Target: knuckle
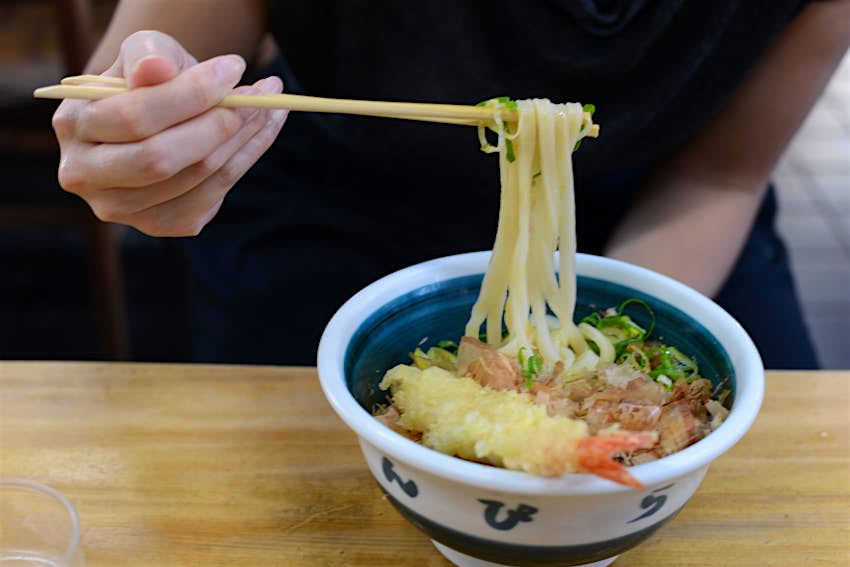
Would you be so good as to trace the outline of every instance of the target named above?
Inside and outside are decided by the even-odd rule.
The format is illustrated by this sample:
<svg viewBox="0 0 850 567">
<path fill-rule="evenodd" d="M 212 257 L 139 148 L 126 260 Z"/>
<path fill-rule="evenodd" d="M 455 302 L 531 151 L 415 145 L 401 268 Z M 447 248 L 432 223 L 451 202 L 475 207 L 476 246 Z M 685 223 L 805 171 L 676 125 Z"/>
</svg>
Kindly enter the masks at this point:
<svg viewBox="0 0 850 567">
<path fill-rule="evenodd" d="M 193 221 L 173 222 L 163 222 L 162 220 L 151 218 L 139 223 L 136 227 L 144 233 L 150 236 L 159 237 L 186 237 L 197 236 L 204 225 Z"/>
<path fill-rule="evenodd" d="M 180 236 L 193 237 L 198 236 L 206 225 L 206 222 L 201 219 L 197 219 L 193 221 L 186 224 L 183 228 L 181 232 Z"/>
<path fill-rule="evenodd" d="M 198 232 L 199 234 L 203 228 L 213 220 L 218 213 L 223 203 L 224 197 L 225 196 L 221 196 L 208 210 L 204 216 L 202 220 L 202 224 Z"/>
<path fill-rule="evenodd" d="M 204 208 L 195 211 L 191 214 L 183 217 L 180 222 L 176 223 L 173 228 L 177 232 L 176 236 L 182 236 L 191 237 L 198 236 L 218 212 L 222 198 L 218 198 L 215 202 L 205 205 Z"/>
<path fill-rule="evenodd" d="M 74 129 L 74 121 L 67 106 L 63 104 L 56 111 L 52 117 L 51 123 L 57 138 L 61 140 L 69 138 L 73 135 Z"/>
<path fill-rule="evenodd" d="M 227 163 L 219 169 L 217 175 L 219 183 L 224 189 L 229 189 L 240 179 L 243 173 L 237 166 L 231 163 Z"/>
<path fill-rule="evenodd" d="M 67 156 L 63 156 L 60 162 L 57 174 L 57 179 L 59 184 L 62 189 L 70 193 L 81 195 L 89 191 L 91 187 L 89 176 L 69 158 Z"/>
<path fill-rule="evenodd" d="M 213 106 L 216 102 L 214 89 L 207 79 L 206 75 L 196 72 L 187 74 L 187 95 L 194 106 L 200 111 L 205 110 Z"/>
<path fill-rule="evenodd" d="M 238 131 L 241 125 L 241 120 L 236 113 L 230 110 L 223 109 L 214 110 L 214 118 L 216 125 L 216 129 L 220 134 L 220 139 L 223 141 L 228 139 Z"/>
<path fill-rule="evenodd" d="M 133 226 L 140 231 L 149 236 L 156 237 L 165 237 L 176 236 L 173 232 L 169 231 L 169 227 L 167 223 L 161 223 L 157 215 L 153 215 L 147 214 L 134 219 Z"/>
<path fill-rule="evenodd" d="M 207 210 L 203 210 L 201 211 L 197 211 L 190 215 L 183 218 L 181 223 L 178 223 L 175 228 L 179 234 L 177 235 L 191 237 L 198 236 L 211 219 L 214 213 Z"/>
<path fill-rule="evenodd" d="M 173 237 L 186 236 L 185 231 L 185 220 L 178 215 L 172 207 L 167 204 L 163 203 L 133 216 L 133 223 L 135 227 L 147 235 L 155 237 Z"/>
<path fill-rule="evenodd" d="M 178 172 L 177 167 L 174 161 L 172 150 L 165 144 L 151 138 L 141 143 L 141 147 L 138 158 L 138 166 L 143 177 L 151 182 L 161 181 L 170 178 Z"/>
<path fill-rule="evenodd" d="M 141 139 L 145 138 L 151 134 L 147 125 L 146 114 L 144 108 L 137 102 L 131 99 L 116 107 L 116 114 L 114 121 L 118 128 L 122 130 L 130 139 Z"/>
<path fill-rule="evenodd" d="M 95 216 L 100 220 L 104 222 L 110 222 L 119 223 L 123 222 L 127 215 L 121 206 L 113 201 L 106 199 L 90 199 L 88 202 L 91 209 Z"/>
<path fill-rule="evenodd" d="M 144 222 L 140 222 L 133 225 L 139 231 L 148 236 L 155 237 L 167 237 L 172 235 L 159 232 L 156 227 Z"/>
<path fill-rule="evenodd" d="M 201 161 L 191 166 L 190 171 L 190 178 L 199 183 L 216 173 L 221 166 L 221 164 L 216 160 L 214 155 L 209 155 Z"/>
</svg>

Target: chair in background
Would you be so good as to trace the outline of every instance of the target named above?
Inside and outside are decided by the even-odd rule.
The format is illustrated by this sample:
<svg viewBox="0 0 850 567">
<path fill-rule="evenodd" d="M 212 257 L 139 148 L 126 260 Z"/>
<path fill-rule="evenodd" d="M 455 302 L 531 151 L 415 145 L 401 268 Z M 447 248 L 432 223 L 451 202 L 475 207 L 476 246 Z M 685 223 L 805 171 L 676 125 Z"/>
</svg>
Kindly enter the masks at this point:
<svg viewBox="0 0 850 567">
<path fill-rule="evenodd" d="M 90 282 L 101 338 L 103 358 L 125 361 L 129 356 L 128 318 L 124 292 L 121 251 L 121 238 L 123 227 L 101 222 L 81 200 L 61 190 L 56 181 L 55 171 L 58 164 L 58 147 L 51 125 L 51 116 L 57 105 L 34 100 L 25 93 L 21 96 L 5 96 L 0 99 L 0 157 L 25 165 L 28 161 L 52 164 L 52 183 L 40 188 L 38 184 L 0 193 L 0 229 L 20 227 L 68 228 L 81 231 L 86 241 Z M 62 61 L 61 76 L 81 74 L 95 42 L 92 0 L 51 0 L 58 25 Z"/>
</svg>

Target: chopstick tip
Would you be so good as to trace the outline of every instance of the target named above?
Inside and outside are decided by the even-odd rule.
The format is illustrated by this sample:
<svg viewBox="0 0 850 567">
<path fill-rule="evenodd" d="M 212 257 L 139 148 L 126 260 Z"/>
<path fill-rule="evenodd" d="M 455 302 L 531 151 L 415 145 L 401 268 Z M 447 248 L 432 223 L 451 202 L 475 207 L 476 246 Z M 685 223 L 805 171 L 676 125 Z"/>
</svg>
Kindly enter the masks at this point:
<svg viewBox="0 0 850 567">
<path fill-rule="evenodd" d="M 57 96 L 57 91 L 58 85 L 52 85 L 36 88 L 33 92 L 33 98 L 62 98 L 62 96 Z"/>
</svg>

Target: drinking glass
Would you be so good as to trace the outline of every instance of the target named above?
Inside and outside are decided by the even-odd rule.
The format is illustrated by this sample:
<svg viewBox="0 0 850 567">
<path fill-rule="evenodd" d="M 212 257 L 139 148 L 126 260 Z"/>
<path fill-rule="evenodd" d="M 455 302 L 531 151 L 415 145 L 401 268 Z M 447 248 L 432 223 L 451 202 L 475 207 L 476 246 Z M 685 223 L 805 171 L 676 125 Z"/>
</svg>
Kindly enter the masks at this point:
<svg viewBox="0 0 850 567">
<path fill-rule="evenodd" d="M 28 566 L 51 567 L 83 567 L 83 559 L 80 543 L 80 527 L 77 513 L 68 499 L 56 490 L 35 481 L 15 478 L 0 478 L 0 567 L 21 567 Z"/>
</svg>

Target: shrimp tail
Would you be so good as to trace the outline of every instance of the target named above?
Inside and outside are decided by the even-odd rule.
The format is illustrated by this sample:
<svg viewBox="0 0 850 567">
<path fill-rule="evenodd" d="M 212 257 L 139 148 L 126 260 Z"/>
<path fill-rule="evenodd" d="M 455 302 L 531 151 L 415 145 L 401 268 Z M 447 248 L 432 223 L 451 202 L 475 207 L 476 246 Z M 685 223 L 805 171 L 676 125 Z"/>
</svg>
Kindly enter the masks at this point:
<svg viewBox="0 0 850 567">
<path fill-rule="evenodd" d="M 638 432 L 622 431 L 604 435 L 596 435 L 583 438 L 579 441 L 574 454 L 577 469 L 582 472 L 588 472 L 615 482 L 635 488 L 643 488 L 646 486 L 636 478 L 621 464 L 612 458 L 614 453 L 652 447 L 657 442 L 657 434 L 653 432 Z"/>
</svg>

